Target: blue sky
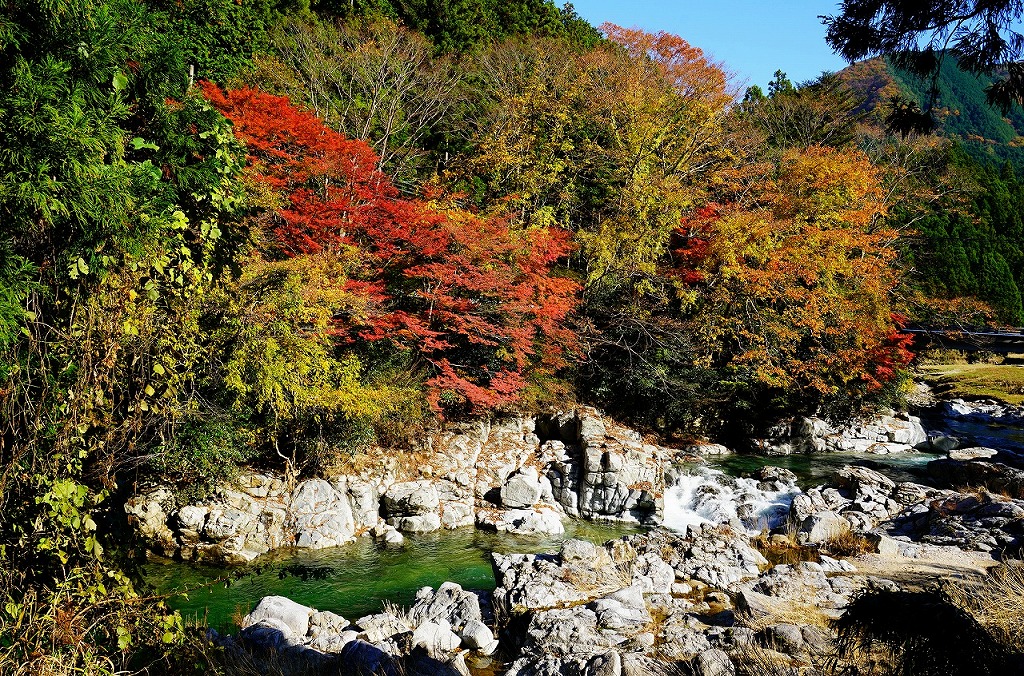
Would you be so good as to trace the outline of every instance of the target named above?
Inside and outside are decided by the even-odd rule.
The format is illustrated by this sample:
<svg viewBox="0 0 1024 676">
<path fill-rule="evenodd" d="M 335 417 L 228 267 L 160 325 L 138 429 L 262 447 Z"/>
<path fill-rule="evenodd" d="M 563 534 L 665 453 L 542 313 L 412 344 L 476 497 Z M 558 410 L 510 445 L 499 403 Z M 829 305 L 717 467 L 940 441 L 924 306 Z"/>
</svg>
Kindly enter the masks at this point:
<svg viewBox="0 0 1024 676">
<path fill-rule="evenodd" d="M 766 86 L 777 69 L 784 70 L 795 83 L 812 79 L 825 70 L 836 71 L 846 66 L 845 61 L 833 54 L 824 41 L 825 28 L 817 16 L 836 13 L 838 2 L 807 0 L 785 0 L 774 2 L 762 0 L 572 0 L 577 12 L 595 26 L 607 21 L 627 27 L 637 27 L 652 31 L 661 30 L 677 34 L 723 63 L 734 74 L 736 84 Z"/>
</svg>

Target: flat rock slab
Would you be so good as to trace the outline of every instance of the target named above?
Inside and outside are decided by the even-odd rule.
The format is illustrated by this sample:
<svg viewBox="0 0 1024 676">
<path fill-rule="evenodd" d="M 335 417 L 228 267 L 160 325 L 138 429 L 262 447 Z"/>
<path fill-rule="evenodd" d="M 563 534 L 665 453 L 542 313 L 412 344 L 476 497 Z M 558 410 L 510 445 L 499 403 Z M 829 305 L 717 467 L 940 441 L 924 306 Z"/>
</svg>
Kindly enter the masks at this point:
<svg viewBox="0 0 1024 676">
<path fill-rule="evenodd" d="M 887 555 L 874 553 L 861 555 L 851 560 L 856 566 L 860 574 L 885 577 L 911 589 L 923 589 L 935 583 L 935 579 L 953 577 L 980 577 L 999 564 L 989 553 L 963 550 L 955 547 L 920 544 L 917 558 L 910 558 L 896 554 Z"/>
</svg>

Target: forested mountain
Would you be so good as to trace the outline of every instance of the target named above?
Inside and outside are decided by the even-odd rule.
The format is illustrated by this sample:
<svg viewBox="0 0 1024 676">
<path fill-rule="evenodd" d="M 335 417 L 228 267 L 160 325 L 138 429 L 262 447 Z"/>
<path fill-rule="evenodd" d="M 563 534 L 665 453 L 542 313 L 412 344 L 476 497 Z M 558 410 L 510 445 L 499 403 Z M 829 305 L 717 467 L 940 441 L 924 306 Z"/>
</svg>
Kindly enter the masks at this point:
<svg viewBox="0 0 1024 676">
<path fill-rule="evenodd" d="M 915 232 L 907 241 L 905 258 L 909 282 L 932 297 L 974 297 L 992 305 L 1001 321 L 1015 326 L 1024 322 L 1021 305 L 1021 290 L 1024 286 L 1024 257 L 1022 253 L 1024 188 L 1016 177 L 1024 160 L 1024 115 L 1018 106 L 1005 116 L 986 102 L 986 89 L 994 79 L 961 71 L 952 55 L 944 60 L 934 79 L 925 80 L 898 69 L 881 57 L 859 62 L 838 73 L 838 78 L 849 86 L 859 102 L 855 112 L 864 116 L 864 124 L 883 129 L 895 97 L 925 107 L 932 87 L 936 88 L 935 112 L 937 121 L 936 138 L 947 140 L 941 163 L 950 178 L 938 192 L 946 195 L 922 210 L 918 205 L 908 212 L 898 208 L 894 214 Z"/>
<path fill-rule="evenodd" d="M 967 73 L 959 68 L 955 57 L 948 55 L 933 78 L 923 78 L 899 69 L 882 56 L 852 64 L 838 75 L 863 101 L 859 109 L 882 121 L 890 110 L 892 99 L 896 96 L 924 107 L 928 101 L 933 86 L 937 92 L 934 110 L 938 126 L 936 133 L 956 141 L 966 154 L 984 164 L 992 164 L 998 167 L 1008 159 L 1018 168 L 1024 165 L 1024 111 L 1016 106 L 1005 115 L 986 101 L 986 90 L 996 81 L 992 77 Z"/>
</svg>

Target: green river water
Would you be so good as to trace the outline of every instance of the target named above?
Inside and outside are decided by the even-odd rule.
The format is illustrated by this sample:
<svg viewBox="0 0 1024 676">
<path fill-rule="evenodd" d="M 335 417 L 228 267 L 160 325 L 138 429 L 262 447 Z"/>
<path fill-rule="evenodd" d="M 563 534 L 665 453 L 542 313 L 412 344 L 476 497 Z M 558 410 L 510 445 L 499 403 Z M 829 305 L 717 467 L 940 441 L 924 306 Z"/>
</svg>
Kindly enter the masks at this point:
<svg viewBox="0 0 1024 676">
<path fill-rule="evenodd" d="M 407 606 L 414 601 L 416 591 L 425 586 L 436 587 L 448 579 L 473 590 L 492 590 L 495 585 L 489 552 L 557 552 L 562 540 L 573 536 L 601 543 L 641 529 L 622 524 L 566 521 L 566 534 L 555 536 L 521 536 L 481 531 L 472 527 L 407 536 L 402 546 L 388 546 L 366 536 L 342 547 L 313 551 L 297 551 L 261 557 L 251 567 L 232 569 L 156 560 L 146 565 L 147 581 L 163 594 L 188 589 L 187 596 L 172 596 L 170 605 L 201 624 L 219 629 L 231 629 L 231 617 L 238 611 L 243 615 L 266 595 L 283 595 L 305 605 L 338 613 L 351 619 L 380 611 L 384 600 Z"/>
<path fill-rule="evenodd" d="M 153 561 L 146 566 L 145 577 L 158 592 L 170 593 L 188 590 L 186 595 L 172 595 L 170 605 L 203 625 L 231 630 L 233 614 L 244 614 L 266 595 L 283 595 L 316 609 L 333 611 L 351 619 L 380 611 L 384 600 L 409 606 L 422 586 L 436 587 L 447 579 L 473 590 L 491 590 L 495 585 L 490 560 L 490 552 L 556 552 L 564 538 L 577 537 L 600 543 L 640 530 L 624 524 L 566 521 L 566 534 L 555 536 L 520 536 L 481 531 L 471 527 L 409 536 L 401 546 L 387 546 L 366 536 L 341 547 L 315 551 L 298 550 L 264 556 L 247 568 L 229 569 L 170 561 Z M 898 481 L 917 480 L 925 463 L 936 456 L 917 452 L 886 456 L 839 454 L 771 457 L 734 455 L 715 461 L 710 465 L 735 476 L 755 472 L 764 465 L 783 466 L 797 474 L 803 487 L 820 484 L 840 466 L 858 461 L 883 467 L 884 473 Z"/>
</svg>

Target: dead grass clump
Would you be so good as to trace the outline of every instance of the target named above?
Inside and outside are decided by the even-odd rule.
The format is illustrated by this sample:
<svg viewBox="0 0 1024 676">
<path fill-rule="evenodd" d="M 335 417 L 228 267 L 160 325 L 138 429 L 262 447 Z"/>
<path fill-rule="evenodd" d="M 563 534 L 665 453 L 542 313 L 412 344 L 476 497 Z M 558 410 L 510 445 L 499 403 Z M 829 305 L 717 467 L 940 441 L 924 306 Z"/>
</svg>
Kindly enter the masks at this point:
<svg viewBox="0 0 1024 676">
<path fill-rule="evenodd" d="M 1013 673 L 1007 649 L 998 643 L 978 621 L 941 591 L 869 591 L 856 596 L 842 616 L 832 624 L 837 632 L 837 659 L 848 659 L 876 655 L 879 650 L 891 656 L 893 667 L 886 671 L 866 672 L 902 676 L 997 676 Z"/>
<path fill-rule="evenodd" d="M 795 529 L 785 534 L 768 534 L 766 530 L 751 540 L 751 545 L 756 549 L 773 565 L 787 564 L 791 565 L 805 561 L 820 562 L 820 555 L 816 548 L 804 546 L 797 541 Z"/>
<path fill-rule="evenodd" d="M 821 628 L 830 627 L 834 617 L 818 606 L 789 599 L 779 600 L 769 614 L 746 618 L 743 624 L 756 631 L 762 630 L 777 624 L 791 624 L 799 626 L 809 625 Z"/>
<path fill-rule="evenodd" d="M 581 566 L 574 566 L 566 568 L 562 574 L 562 578 L 580 592 L 590 598 L 596 598 L 633 585 L 634 562 L 630 560 L 615 561 L 612 565 L 589 568 Z"/>
<path fill-rule="evenodd" d="M 874 545 L 863 535 L 855 532 L 847 527 L 830 536 L 821 546 L 821 550 L 831 556 L 839 558 L 853 557 L 875 551 Z"/>
<path fill-rule="evenodd" d="M 978 585 L 958 584 L 947 584 L 945 590 L 952 602 L 967 611 L 1003 645 L 1016 652 L 1024 652 L 1024 562 L 1013 561 L 997 565 Z"/>
<path fill-rule="evenodd" d="M 799 665 L 794 664 L 794 660 L 789 656 L 756 644 L 750 644 L 732 654 L 737 676 L 799 676 L 800 672 Z"/>
<path fill-rule="evenodd" d="M 241 629 L 245 618 L 251 611 L 248 603 L 244 608 L 241 604 L 236 604 L 231 614 L 230 621 L 234 628 Z"/>
<path fill-rule="evenodd" d="M 390 615 L 396 618 L 403 624 L 413 630 L 419 625 L 414 621 L 411 608 L 402 606 L 389 600 L 382 601 L 382 612 Z"/>
</svg>

